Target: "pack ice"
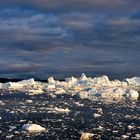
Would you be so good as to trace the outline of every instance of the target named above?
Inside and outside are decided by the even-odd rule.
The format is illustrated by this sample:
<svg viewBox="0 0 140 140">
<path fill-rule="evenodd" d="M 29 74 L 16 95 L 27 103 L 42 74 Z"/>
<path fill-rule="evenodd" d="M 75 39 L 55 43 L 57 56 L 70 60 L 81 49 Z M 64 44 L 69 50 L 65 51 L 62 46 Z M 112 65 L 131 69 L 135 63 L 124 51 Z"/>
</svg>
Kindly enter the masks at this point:
<svg viewBox="0 0 140 140">
<path fill-rule="evenodd" d="M 19 82 L 12 82 L 4 83 L 0 83 L 0 89 L 3 90 L 9 91 L 13 93 L 16 91 L 27 93 L 32 95 L 33 94 L 40 94 L 44 93 L 57 95 L 55 94 L 63 94 L 78 95 L 82 98 L 87 98 L 92 99 L 96 97 L 98 97 L 110 99 L 120 99 L 127 98 L 134 99 L 138 99 L 139 95 L 140 87 L 140 77 L 136 77 L 130 78 L 125 79 L 124 81 L 114 80 L 110 81 L 108 77 L 104 75 L 100 77 L 93 77 L 95 78 L 87 77 L 84 73 L 80 76 L 82 77 L 77 78 L 73 77 L 67 78 L 63 81 L 57 81 L 52 77 L 48 78 L 48 82 L 40 82 L 36 81 L 32 78 L 28 80 L 24 80 Z"/>
</svg>

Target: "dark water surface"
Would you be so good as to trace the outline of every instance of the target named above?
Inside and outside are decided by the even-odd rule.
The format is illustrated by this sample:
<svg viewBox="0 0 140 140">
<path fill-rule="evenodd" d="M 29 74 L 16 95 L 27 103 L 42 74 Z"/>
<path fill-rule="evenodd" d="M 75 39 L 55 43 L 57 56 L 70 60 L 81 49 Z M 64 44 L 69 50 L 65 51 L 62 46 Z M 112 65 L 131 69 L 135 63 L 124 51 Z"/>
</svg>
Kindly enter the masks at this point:
<svg viewBox="0 0 140 140">
<path fill-rule="evenodd" d="M 103 100 L 93 100 L 93 101 L 86 99 L 81 99 L 77 96 L 63 95 L 57 95 L 55 98 L 47 94 L 37 95 L 31 96 L 24 94 L 20 93 L 16 93 L 12 94 L 6 93 L 2 94 L 1 92 L 0 99 L 1 103 L 0 104 L 0 139 L 3 140 L 7 139 L 20 140 L 52 140 L 79 140 L 80 136 L 80 131 L 89 132 L 94 133 L 93 140 L 116 140 L 129 139 L 140 140 L 140 101 L 116 101 L 112 102 Z M 35 123 L 40 125 L 46 128 L 47 130 L 46 132 L 35 134 L 29 134 L 21 129 L 24 123 Z M 71 112 L 62 114 L 50 113 L 48 109 L 54 107 L 71 109 Z M 100 117 L 94 117 L 93 113 L 99 113 L 99 110 L 103 110 Z M 30 103 L 26 100 L 31 100 L 34 101 Z"/>
</svg>

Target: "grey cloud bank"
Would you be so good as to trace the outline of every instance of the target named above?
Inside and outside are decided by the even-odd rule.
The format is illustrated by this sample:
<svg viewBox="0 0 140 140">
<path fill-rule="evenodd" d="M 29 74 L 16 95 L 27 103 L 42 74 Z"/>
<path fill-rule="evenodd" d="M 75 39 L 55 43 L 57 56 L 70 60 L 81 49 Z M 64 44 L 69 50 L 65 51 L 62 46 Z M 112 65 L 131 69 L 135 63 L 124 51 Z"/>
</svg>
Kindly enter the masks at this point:
<svg viewBox="0 0 140 140">
<path fill-rule="evenodd" d="M 39 1 L 33 0 L 26 1 L 8 0 L 2 0 L 0 7 L 0 66 L 0 77 L 24 78 L 35 77 L 42 79 L 51 75 L 61 78 L 72 75 L 79 75 L 83 72 L 87 72 L 87 75 L 106 74 L 124 76 L 140 76 L 140 62 L 139 64 L 140 56 L 139 54 L 140 50 L 140 12 L 138 8 L 140 6 L 140 2 L 136 0 L 132 1 L 128 0 L 121 1 L 121 0 L 116 1 L 104 0 L 92 1 L 78 0 L 66 1 L 62 0 L 58 1 L 43 0 Z"/>
</svg>

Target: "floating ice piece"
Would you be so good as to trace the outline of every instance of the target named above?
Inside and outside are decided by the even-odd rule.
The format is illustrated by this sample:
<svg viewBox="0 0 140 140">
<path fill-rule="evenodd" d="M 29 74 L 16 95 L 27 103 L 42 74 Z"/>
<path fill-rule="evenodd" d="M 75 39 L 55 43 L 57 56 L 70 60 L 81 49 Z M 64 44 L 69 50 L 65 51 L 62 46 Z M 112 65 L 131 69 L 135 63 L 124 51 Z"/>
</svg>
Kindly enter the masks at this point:
<svg viewBox="0 0 140 140">
<path fill-rule="evenodd" d="M 50 90 L 55 88 L 55 84 L 48 84 L 47 86 L 48 90 L 49 88 Z"/>
<path fill-rule="evenodd" d="M 93 138 L 94 134 L 86 132 L 81 132 L 81 135 L 80 140 L 91 140 Z"/>
<path fill-rule="evenodd" d="M 85 105 L 79 102 L 75 102 L 75 105 L 82 107 Z"/>
<path fill-rule="evenodd" d="M 25 102 L 28 103 L 32 103 L 34 101 L 30 100 L 26 100 Z"/>
<path fill-rule="evenodd" d="M 87 91 L 89 92 L 85 91 L 80 91 L 79 94 L 82 99 L 86 98 L 91 99 L 96 98 L 94 97 L 100 96 L 100 92 L 95 89 L 90 89 L 92 90 Z"/>
<path fill-rule="evenodd" d="M 67 81 L 68 87 L 73 85 L 77 83 L 78 79 L 72 76 L 73 77 L 67 78 L 65 79 L 66 83 Z"/>
<path fill-rule="evenodd" d="M 122 137 L 121 135 L 122 139 L 128 139 L 130 137 L 127 135 L 122 135 Z"/>
<path fill-rule="evenodd" d="M 58 88 L 55 93 L 56 94 L 63 94 L 67 92 L 62 88 Z"/>
<path fill-rule="evenodd" d="M 56 82 L 53 77 L 49 77 L 48 79 L 48 83 L 54 84 Z"/>
<path fill-rule="evenodd" d="M 140 77 L 134 77 L 132 78 L 127 78 L 126 81 L 131 85 L 133 85 L 140 86 Z"/>
<path fill-rule="evenodd" d="M 4 105 L 6 104 L 2 101 L 0 101 L 0 105 Z"/>
<path fill-rule="evenodd" d="M 130 124 L 129 126 L 128 124 L 128 129 L 130 130 L 134 128 L 134 124 Z"/>
<path fill-rule="evenodd" d="M 48 112 L 53 113 L 63 113 L 61 114 L 65 113 L 69 113 L 71 111 L 67 108 L 63 109 L 64 108 L 60 108 L 54 107 L 56 108 L 49 108 L 50 111 Z"/>
<path fill-rule="evenodd" d="M 55 111 L 58 113 L 69 113 L 70 111 L 68 108 L 64 109 L 63 108 L 59 108 L 55 107 Z"/>
<path fill-rule="evenodd" d="M 97 84 L 103 85 L 107 86 L 106 85 L 110 83 L 109 78 L 105 75 L 101 76 L 103 77 L 97 77 L 92 79 L 93 82 Z"/>
<path fill-rule="evenodd" d="M 95 118 L 101 117 L 101 115 L 97 113 L 94 113 L 93 116 Z"/>
<path fill-rule="evenodd" d="M 80 78 L 77 78 L 73 77 L 67 78 L 63 82 L 55 81 L 53 77 L 48 78 L 48 83 L 46 83 L 34 81 L 34 79 L 32 78 L 28 80 L 24 80 L 19 82 L 10 82 L 3 84 L 4 83 L 0 83 L 0 89 L 10 91 L 11 93 L 16 90 L 17 91 L 18 91 L 30 94 L 41 94 L 45 92 L 45 90 L 47 94 L 49 91 L 50 95 L 52 91 L 54 94 L 64 94 L 64 93 L 68 94 L 75 95 L 79 94 L 81 98 L 95 99 L 96 97 L 109 98 L 110 100 L 113 99 L 123 99 L 126 97 L 132 99 L 138 99 L 139 95 L 138 91 L 140 90 L 139 88 L 140 86 L 140 77 L 135 77 L 127 79 L 126 80 L 127 82 L 118 80 L 110 81 L 108 77 L 104 75 L 104 76 L 92 78 L 87 78 L 84 72 Z"/>
<path fill-rule="evenodd" d="M 104 128 L 101 126 L 100 126 L 96 129 L 102 131 Z"/>
<path fill-rule="evenodd" d="M 41 89 L 33 89 L 29 90 L 23 91 L 28 93 L 31 94 L 41 94 L 45 92 Z"/>
<path fill-rule="evenodd" d="M 3 83 L 0 83 L 0 89 L 3 89 Z"/>
<path fill-rule="evenodd" d="M 97 112 L 100 114 L 103 114 L 103 112 L 102 108 L 97 108 Z"/>
<path fill-rule="evenodd" d="M 83 72 L 79 80 L 82 81 L 84 81 L 88 80 L 88 79 L 84 73 Z"/>
<path fill-rule="evenodd" d="M 28 131 L 30 133 L 35 133 L 42 132 L 46 130 L 45 128 L 37 124 L 25 124 L 22 126 L 22 130 Z"/>
<path fill-rule="evenodd" d="M 6 82 L 8 83 L 2 83 L 0 84 L 0 88 L 5 90 L 9 90 L 10 85 L 11 87 L 11 82 Z"/>
<path fill-rule="evenodd" d="M 126 97 L 128 93 L 129 97 L 130 98 L 134 100 L 138 99 L 139 97 L 139 93 L 136 91 L 132 89 L 131 88 L 128 92 L 127 94 L 126 92 Z"/>
<path fill-rule="evenodd" d="M 30 85 L 34 85 L 35 83 L 34 78 L 30 78 L 32 79 L 24 80 L 23 80 L 19 82 L 17 82 L 17 84 L 21 84 L 23 86 Z"/>
<path fill-rule="evenodd" d="M 35 82 L 33 78 L 31 78 L 31 79 L 19 81 L 20 82 L 9 82 L 2 84 L 0 84 L 0 88 L 3 89 L 7 90 L 12 89 L 19 89 L 24 87 L 25 86 L 29 86 L 30 84 L 30 86 L 35 84 Z"/>
<path fill-rule="evenodd" d="M 102 91 L 101 96 L 103 98 L 116 99 L 121 99 L 124 95 L 125 97 L 125 90 L 122 88 L 112 87 L 110 88 L 108 87 Z"/>
<path fill-rule="evenodd" d="M 135 134 L 136 138 L 139 139 L 140 139 L 140 134 Z"/>
<path fill-rule="evenodd" d="M 11 139 L 15 136 L 13 135 L 8 135 L 7 134 L 6 139 Z"/>
</svg>

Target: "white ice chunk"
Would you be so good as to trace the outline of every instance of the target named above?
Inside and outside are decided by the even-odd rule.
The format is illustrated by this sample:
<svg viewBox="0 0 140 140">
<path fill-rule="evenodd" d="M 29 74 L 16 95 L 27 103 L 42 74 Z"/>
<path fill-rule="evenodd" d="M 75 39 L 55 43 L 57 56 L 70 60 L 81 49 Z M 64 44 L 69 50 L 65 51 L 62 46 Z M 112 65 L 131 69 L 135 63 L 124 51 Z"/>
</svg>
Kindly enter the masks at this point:
<svg viewBox="0 0 140 140">
<path fill-rule="evenodd" d="M 134 77 L 132 78 L 127 78 L 126 81 L 131 85 L 133 85 L 140 86 L 140 77 Z"/>
<path fill-rule="evenodd" d="M 48 90 L 49 88 L 50 90 L 55 88 L 55 84 L 48 84 L 47 86 Z"/>
<path fill-rule="evenodd" d="M 105 75 L 104 75 L 101 77 L 92 78 L 94 79 L 92 81 L 97 84 L 100 85 L 98 84 L 106 86 L 107 85 L 110 83 L 109 78 Z"/>
<path fill-rule="evenodd" d="M 93 117 L 96 118 L 101 117 L 101 114 L 95 113 L 94 112 Z"/>
<path fill-rule="evenodd" d="M 49 77 L 48 79 L 48 83 L 53 84 L 56 82 L 53 77 Z"/>
<path fill-rule="evenodd" d="M 61 114 L 68 113 L 71 111 L 67 108 L 63 109 L 65 108 L 60 108 L 54 107 L 56 108 L 49 108 L 50 111 L 48 112 L 53 113 L 59 113 L 57 114 L 61 113 L 59 114 L 63 113 Z"/>
<path fill-rule="evenodd" d="M 134 100 L 139 98 L 139 93 L 136 91 L 132 89 L 130 89 L 128 93 L 129 93 L 131 99 L 135 99 Z"/>
<path fill-rule="evenodd" d="M 23 80 L 19 82 L 16 83 L 19 84 L 20 84 L 24 86 L 29 85 L 34 85 L 35 83 L 34 78 L 30 78 L 32 79 L 24 80 Z"/>
<path fill-rule="evenodd" d="M 87 132 L 81 132 L 81 135 L 80 140 L 91 140 L 94 135 L 94 134 Z"/>
<path fill-rule="evenodd" d="M 31 90 L 27 90 L 23 91 L 26 92 L 30 94 L 41 94 L 45 92 L 41 89 L 32 89 Z"/>
<path fill-rule="evenodd" d="M 19 81 L 20 82 L 9 82 L 2 84 L 0 84 L 0 88 L 3 89 L 7 90 L 12 89 L 16 89 L 14 90 L 22 88 L 25 86 L 30 86 L 35 84 L 35 82 L 33 78 L 31 78 L 31 79 Z"/>
<path fill-rule="evenodd" d="M 32 103 L 34 101 L 30 100 L 26 100 L 25 102 L 28 103 Z"/>
<path fill-rule="evenodd" d="M 67 81 L 68 87 L 73 85 L 77 83 L 78 79 L 72 76 L 73 77 L 67 78 L 65 79 L 66 83 Z"/>
<path fill-rule="evenodd" d="M 84 73 L 83 72 L 79 80 L 82 81 L 84 81 L 88 80 L 88 79 Z"/>
<path fill-rule="evenodd" d="M 28 131 L 29 133 L 33 133 L 42 132 L 46 130 L 45 128 L 37 124 L 25 124 L 22 126 L 22 130 Z"/>
<path fill-rule="evenodd" d="M 58 88 L 55 92 L 55 94 L 63 94 L 67 92 L 62 88 Z"/>
</svg>

